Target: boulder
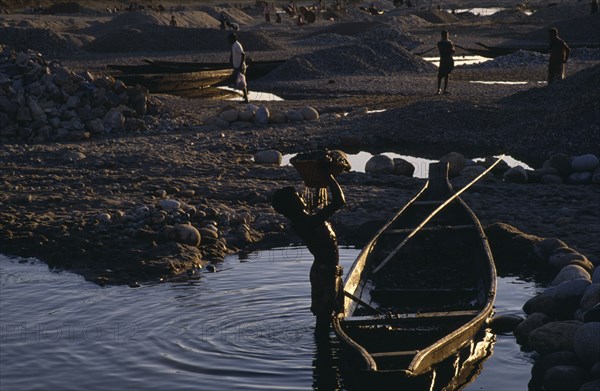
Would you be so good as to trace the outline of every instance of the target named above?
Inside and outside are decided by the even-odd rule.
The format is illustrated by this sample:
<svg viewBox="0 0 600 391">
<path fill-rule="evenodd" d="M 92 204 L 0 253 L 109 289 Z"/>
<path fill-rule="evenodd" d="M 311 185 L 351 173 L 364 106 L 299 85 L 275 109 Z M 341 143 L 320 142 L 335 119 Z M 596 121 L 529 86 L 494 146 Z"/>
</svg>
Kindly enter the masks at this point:
<svg viewBox="0 0 600 391">
<path fill-rule="evenodd" d="M 218 118 L 229 123 L 232 123 L 238 120 L 239 116 L 238 110 L 234 109 L 230 109 L 232 110 L 227 110 L 220 113 Z"/>
<path fill-rule="evenodd" d="M 568 265 L 563 268 L 560 271 L 553 280 L 550 285 L 555 286 L 567 281 L 578 279 L 584 279 L 591 280 L 591 276 L 585 269 L 580 266 L 574 265 Z"/>
<path fill-rule="evenodd" d="M 119 111 L 113 108 L 107 112 L 103 119 L 103 123 L 105 130 L 109 131 L 119 129 L 124 125 L 125 119 L 124 115 Z"/>
<path fill-rule="evenodd" d="M 488 321 L 488 325 L 494 333 L 500 333 L 513 332 L 520 323 L 524 321 L 524 317 L 520 315 L 516 314 L 504 314 L 500 315 L 496 315 Z"/>
<path fill-rule="evenodd" d="M 568 248 L 567 244 L 561 240 L 556 238 L 546 238 L 534 244 L 534 250 L 540 257 L 540 259 L 547 260 L 552 253 L 559 248 Z"/>
<path fill-rule="evenodd" d="M 535 361 L 532 367 L 531 373 L 533 377 L 543 377 L 548 370 L 553 367 L 559 365 L 569 365 L 578 366 L 579 362 L 577 357 L 574 352 L 570 351 L 558 351 L 539 356 Z"/>
<path fill-rule="evenodd" d="M 600 303 L 600 283 L 594 283 L 589 285 L 584 292 L 581 300 L 579 306 L 582 311 L 585 312 L 592 308 Z"/>
<path fill-rule="evenodd" d="M 559 322 L 550 322 L 534 330 L 529 334 L 528 345 L 536 351 L 543 354 L 560 351 L 568 351 L 573 350 L 573 343 L 576 331 L 582 326 L 582 322 L 576 321 L 561 321 Z"/>
<path fill-rule="evenodd" d="M 254 155 L 254 159 L 255 163 L 260 164 L 267 164 L 280 165 L 282 160 L 282 155 L 280 151 L 274 150 L 264 150 L 258 152 Z"/>
<path fill-rule="evenodd" d="M 549 369 L 544 376 L 543 385 L 545 391 L 579 391 L 580 388 L 586 380 L 586 373 L 584 369 L 578 366 L 568 365 L 559 365 Z"/>
<path fill-rule="evenodd" d="M 302 114 L 298 111 L 294 110 L 290 110 L 286 112 L 286 117 L 289 122 L 299 122 L 304 121 L 304 118 Z"/>
<path fill-rule="evenodd" d="M 320 119 L 319 118 L 319 114 L 317 110 L 312 107 L 308 106 L 303 106 L 299 111 L 302 116 L 303 116 L 304 120 L 311 121 Z"/>
<path fill-rule="evenodd" d="M 448 173 L 449 177 L 455 177 L 459 175 L 464 168 L 466 163 L 465 157 L 461 154 L 457 152 L 450 152 L 438 161 L 442 163 L 445 162 L 449 162 L 449 171 Z"/>
<path fill-rule="evenodd" d="M 557 170 L 562 178 L 567 178 L 572 172 L 571 161 L 570 157 L 562 153 L 553 154 L 549 160 L 549 165 Z"/>
<path fill-rule="evenodd" d="M 269 118 L 269 122 L 273 124 L 285 124 L 287 121 L 287 117 L 284 112 L 277 111 L 279 112 L 272 112 Z"/>
<path fill-rule="evenodd" d="M 174 225 L 172 234 L 173 236 L 173 240 L 179 243 L 190 245 L 195 247 L 199 246 L 201 240 L 201 236 L 199 232 L 196 228 L 191 225 L 187 224 L 179 224 L 175 226 Z"/>
<path fill-rule="evenodd" d="M 544 313 L 536 312 L 538 313 L 533 313 L 520 323 L 516 326 L 513 332 L 518 343 L 522 344 L 526 344 L 529 338 L 530 333 L 534 330 L 550 322 L 550 318 Z"/>
<path fill-rule="evenodd" d="M 515 166 L 506 171 L 503 175 L 503 179 L 508 182 L 515 183 L 528 183 L 528 176 L 526 171 L 524 167 L 519 166 Z"/>
<path fill-rule="evenodd" d="M 567 265 L 571 263 L 572 260 L 579 259 L 587 259 L 583 255 L 579 253 L 575 250 L 567 247 L 561 247 L 556 249 L 552 252 L 548 258 L 548 263 L 552 266 L 557 269 L 561 269 Z"/>
<path fill-rule="evenodd" d="M 394 174 L 399 175 L 411 177 L 413 176 L 415 169 L 414 165 L 406 160 L 401 158 L 394 158 L 393 161 L 394 166 L 393 171 Z"/>
<path fill-rule="evenodd" d="M 264 106 L 260 106 L 260 107 L 256 109 L 255 114 L 254 122 L 258 125 L 267 125 L 269 122 L 269 118 L 270 114 L 268 108 Z"/>
<path fill-rule="evenodd" d="M 593 154 L 586 154 L 584 155 L 576 156 L 572 158 L 571 163 L 571 167 L 574 171 L 579 172 L 587 171 L 592 172 L 599 166 L 600 162 L 597 156 Z"/>
<path fill-rule="evenodd" d="M 161 200 L 159 203 L 160 207 L 165 210 L 169 211 L 178 210 L 181 206 L 181 202 L 180 202 L 176 200 L 169 199 L 165 199 L 167 200 Z"/>
<path fill-rule="evenodd" d="M 466 178 L 473 179 L 480 175 L 485 171 L 485 167 L 484 167 L 480 165 L 473 165 L 471 166 L 466 167 L 461 171 L 460 175 Z"/>
<path fill-rule="evenodd" d="M 585 290 L 590 286 L 591 282 L 589 279 L 575 279 L 563 282 L 555 286 L 551 286 L 544 290 L 543 295 L 552 297 L 556 299 L 563 300 L 570 300 L 575 299 L 579 302 Z"/>
<path fill-rule="evenodd" d="M 238 118 L 239 121 L 251 122 L 253 120 L 254 116 L 254 112 L 249 110 L 241 110 L 243 111 L 239 111 Z"/>
<path fill-rule="evenodd" d="M 589 322 L 578 327 L 574 333 L 573 340 L 573 350 L 581 362 L 590 366 L 597 362 L 600 357 L 600 322 Z"/>
<path fill-rule="evenodd" d="M 365 166 L 365 173 L 384 174 L 391 174 L 394 170 L 394 164 L 393 159 L 385 155 L 373 155 L 367 162 Z"/>
</svg>

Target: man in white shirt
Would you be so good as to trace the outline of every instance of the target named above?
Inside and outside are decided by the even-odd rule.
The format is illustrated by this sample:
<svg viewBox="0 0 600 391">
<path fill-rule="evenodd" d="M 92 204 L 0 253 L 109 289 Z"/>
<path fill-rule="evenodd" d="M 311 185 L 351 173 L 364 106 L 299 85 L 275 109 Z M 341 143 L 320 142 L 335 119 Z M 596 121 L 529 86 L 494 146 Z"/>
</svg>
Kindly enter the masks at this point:
<svg viewBox="0 0 600 391">
<path fill-rule="evenodd" d="M 231 46 L 230 62 L 234 70 L 233 75 L 236 88 L 243 91 L 244 102 L 248 103 L 248 93 L 246 80 L 245 76 L 246 70 L 246 65 L 245 63 L 246 55 L 243 48 L 241 44 L 237 39 L 237 35 L 233 32 L 228 35 L 228 40 Z"/>
</svg>

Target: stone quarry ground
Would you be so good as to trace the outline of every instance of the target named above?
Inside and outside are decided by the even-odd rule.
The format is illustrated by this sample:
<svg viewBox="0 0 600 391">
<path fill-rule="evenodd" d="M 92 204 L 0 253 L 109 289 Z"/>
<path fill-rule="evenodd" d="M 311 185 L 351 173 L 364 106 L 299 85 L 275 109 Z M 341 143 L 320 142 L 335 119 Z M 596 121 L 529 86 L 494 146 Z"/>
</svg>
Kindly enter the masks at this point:
<svg viewBox="0 0 600 391">
<path fill-rule="evenodd" d="M 278 95 L 285 100 L 263 101 L 260 94 L 251 103 L 280 112 L 312 105 L 323 117 L 317 121 L 262 126 L 236 123 L 226 128 L 210 125 L 205 121 L 225 106 L 243 107 L 239 98 L 194 99 L 169 95 L 155 95 L 161 105 L 147 132 L 110 134 L 79 142 L 7 143 L 0 146 L 2 192 L 0 196 L 1 254 L 38 257 L 57 267 L 73 270 L 98 283 L 133 283 L 185 275 L 208 262 L 218 263 L 225 254 L 289 244 L 295 240 L 284 219 L 273 211 L 268 200 L 275 189 L 290 185 L 303 189 L 300 177 L 292 166 L 263 166 L 252 161 L 256 151 L 276 149 L 285 155 L 318 148 L 341 149 L 347 151 L 392 152 L 437 160 L 453 150 L 471 158 L 507 153 L 537 169 L 552 153 L 600 155 L 600 58 L 597 50 L 574 50 L 566 81 L 548 86 L 544 83 L 546 70 L 545 56 L 518 57 L 476 66 L 457 67 L 450 77 L 450 95 L 435 96 L 436 69 L 416 55 L 434 48 L 441 29 L 448 29 L 455 44 L 473 49 L 478 41 L 493 45 L 545 46 L 547 27 L 555 25 L 567 42 L 600 42 L 600 19 L 579 1 L 550 8 L 542 4 L 531 17 L 512 9 L 490 17 L 462 16 L 431 10 L 395 9 L 389 1 L 375 4 L 388 12 L 374 17 L 351 6 L 311 25 L 298 26 L 285 15 L 282 24 L 266 24 L 255 6 L 187 5 L 173 9 L 180 22 L 177 31 L 167 31 L 149 41 L 135 39 L 149 35 L 148 23 L 165 24 L 168 16 L 151 13 L 118 14 L 34 15 L 14 12 L 1 18 L 1 27 L 17 26 L 34 31 L 45 27 L 66 40 L 59 40 L 47 31 L 48 42 L 33 40 L 29 45 L 77 71 L 107 72 L 107 63 L 140 63 L 142 58 L 196 61 L 228 61 L 225 35 L 214 22 L 218 12 L 225 11 L 240 25 L 239 38 L 254 59 L 291 59 L 264 78 L 250 82 L 249 89 Z M 534 236 L 559 238 L 595 263 L 600 262 L 600 188 L 597 184 L 583 185 L 512 183 L 496 178 L 482 180 L 462 196 L 486 226 L 502 222 Z M 349 204 L 332 218 L 341 245 L 361 245 L 379 224 L 389 218 L 425 184 L 423 179 L 352 172 L 338 176 Z M 189 219 L 200 228 L 217 227 L 218 237 L 199 248 L 142 238 L 114 216 L 126 215 L 141 207 L 156 208 L 163 199 L 173 199 L 195 208 Z M 184 39 L 199 29 L 210 32 L 220 39 Z M 98 2 L 81 2 L 87 13 L 106 8 Z M 176 34 L 171 46 L 160 49 L 156 43 Z M 524 84 L 485 84 L 472 81 L 516 81 Z M 451 180 L 458 189 L 469 180 L 459 177 Z M 393 44 L 402 36 L 409 52 Z M 112 215 L 111 222 L 96 218 L 105 213 Z"/>
</svg>

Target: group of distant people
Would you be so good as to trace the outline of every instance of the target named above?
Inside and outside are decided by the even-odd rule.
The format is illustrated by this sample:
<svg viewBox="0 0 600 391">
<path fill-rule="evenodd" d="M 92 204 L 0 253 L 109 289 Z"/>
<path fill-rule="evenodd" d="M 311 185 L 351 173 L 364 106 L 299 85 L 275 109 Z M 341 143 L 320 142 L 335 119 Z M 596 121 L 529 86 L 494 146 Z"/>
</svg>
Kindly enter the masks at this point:
<svg viewBox="0 0 600 391">
<path fill-rule="evenodd" d="M 566 64 L 570 56 L 570 48 L 563 39 L 559 37 L 557 28 L 551 28 L 548 30 L 549 38 L 549 42 L 548 51 L 549 55 L 547 79 L 548 84 L 552 83 L 557 80 L 564 80 L 566 71 Z M 453 55 L 455 52 L 455 47 L 453 43 L 449 38 L 449 33 L 446 29 L 441 32 L 441 39 L 437 44 L 440 57 L 440 61 L 438 69 L 437 84 L 437 94 L 448 94 L 448 79 L 450 74 L 454 68 L 454 62 Z"/>
<path fill-rule="evenodd" d="M 161 13 L 166 11 L 166 9 L 161 3 L 155 7 L 151 5 L 144 6 L 135 2 L 131 2 L 130 4 L 122 8 L 117 5 L 113 6 L 106 6 L 106 12 L 111 13 L 118 13 L 122 11 L 132 12 L 135 11 L 143 11 L 147 9 L 153 11 Z M 171 7 L 171 12 L 173 11 L 173 7 Z"/>
</svg>

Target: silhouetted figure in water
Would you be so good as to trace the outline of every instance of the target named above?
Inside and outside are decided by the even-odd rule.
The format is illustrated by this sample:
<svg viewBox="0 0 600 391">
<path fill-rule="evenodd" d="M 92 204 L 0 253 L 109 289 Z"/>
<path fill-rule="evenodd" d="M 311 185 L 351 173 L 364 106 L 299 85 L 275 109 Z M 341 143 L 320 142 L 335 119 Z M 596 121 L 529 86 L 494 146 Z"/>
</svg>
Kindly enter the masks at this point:
<svg viewBox="0 0 600 391">
<path fill-rule="evenodd" d="M 443 93 L 446 94 L 448 93 L 447 88 L 449 75 L 454 68 L 454 64 L 453 55 L 455 53 L 455 49 L 452 41 L 448 39 L 449 32 L 444 29 L 441 33 L 441 40 L 437 44 L 440 56 L 440 61 L 438 70 L 437 87 L 437 94 L 442 94 L 441 83 L 444 79 Z"/>
<path fill-rule="evenodd" d="M 598 0 L 591 0 L 591 14 L 597 14 L 599 11 L 599 5 Z"/>
<path fill-rule="evenodd" d="M 335 212 L 345 205 L 345 199 L 341 188 L 333 176 L 329 173 L 328 186 L 332 195 L 332 201 L 314 214 L 309 214 L 306 210 L 307 206 L 301 196 L 291 187 L 286 187 L 275 192 L 273 197 L 272 204 L 275 210 L 290 219 L 293 230 L 298 234 L 314 257 L 314 261 L 310 271 L 311 293 L 311 311 L 316 317 L 315 334 L 324 336 L 328 335 L 332 316 L 335 311 L 340 308 L 339 303 L 342 293 L 342 283 L 341 279 L 342 269 L 339 265 L 339 255 L 336 235 L 328 220 Z"/>
<path fill-rule="evenodd" d="M 555 79 L 562 80 L 565 78 L 565 73 L 566 63 L 569 58 L 570 53 L 570 49 L 566 43 L 558 36 L 558 30 L 552 27 L 549 31 L 549 55 L 548 78 L 547 80 L 550 85 Z"/>
</svg>

